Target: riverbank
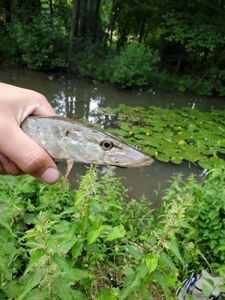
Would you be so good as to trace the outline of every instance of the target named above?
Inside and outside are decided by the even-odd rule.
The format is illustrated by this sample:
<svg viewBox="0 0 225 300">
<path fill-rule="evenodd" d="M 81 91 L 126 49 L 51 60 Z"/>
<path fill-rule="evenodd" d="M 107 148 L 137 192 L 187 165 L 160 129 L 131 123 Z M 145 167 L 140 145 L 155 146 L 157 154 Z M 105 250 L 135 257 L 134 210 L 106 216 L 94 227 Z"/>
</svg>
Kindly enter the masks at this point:
<svg viewBox="0 0 225 300">
<path fill-rule="evenodd" d="M 0 61 L 8 61 L 36 70 L 48 71 L 59 70 L 69 71 L 76 75 L 87 76 L 100 80 L 108 81 L 124 87 L 146 87 L 151 88 L 155 84 L 168 84 L 176 90 L 181 92 L 190 91 L 202 95 L 216 95 L 225 96 L 225 58 L 224 54 L 225 36 L 224 24 L 225 14 L 224 8 L 218 0 L 213 6 L 210 1 L 198 2 L 192 0 L 185 5 L 170 0 L 151 3 L 141 0 L 136 0 L 135 3 L 129 1 L 101 0 L 75 0 L 71 2 L 37 1 L 29 1 L 22 3 L 3 2 L 0 12 L 0 31 L 1 35 L 0 56 Z"/>
</svg>

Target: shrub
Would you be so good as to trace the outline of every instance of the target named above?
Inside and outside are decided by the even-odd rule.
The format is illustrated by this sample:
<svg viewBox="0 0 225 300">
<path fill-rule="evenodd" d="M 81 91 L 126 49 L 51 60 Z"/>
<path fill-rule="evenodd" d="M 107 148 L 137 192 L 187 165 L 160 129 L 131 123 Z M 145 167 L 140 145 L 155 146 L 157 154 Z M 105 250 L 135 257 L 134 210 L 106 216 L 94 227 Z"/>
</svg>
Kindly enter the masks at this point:
<svg viewBox="0 0 225 300">
<path fill-rule="evenodd" d="M 111 81 L 118 84 L 128 86 L 142 86 L 146 85 L 151 84 L 155 81 L 155 73 L 157 69 L 160 59 L 158 52 L 148 48 L 142 44 L 134 42 L 123 48 L 120 54 L 114 60 L 112 64 L 113 75 L 112 76 Z"/>
<path fill-rule="evenodd" d="M 66 66 L 65 61 L 66 45 L 66 41 L 63 27 L 59 19 L 54 20 L 54 26 L 52 26 L 51 22 L 47 16 L 41 15 L 34 18 L 32 22 L 28 24 L 23 23 L 19 21 L 14 21 L 9 27 L 9 32 L 10 38 L 14 46 L 17 50 L 17 62 L 25 65 L 32 69 L 44 69 L 49 70 L 59 68 L 63 68 Z"/>
<path fill-rule="evenodd" d="M 75 50 L 77 51 L 72 58 L 71 71 L 76 73 L 82 76 L 87 77 L 95 78 L 99 80 L 110 80 L 111 74 L 110 76 L 111 70 L 111 61 L 114 56 L 114 52 L 103 48 L 100 43 L 93 43 L 95 44 L 88 43 L 85 48 L 79 45 L 79 41 L 77 41 Z"/>
<path fill-rule="evenodd" d="M 183 232 L 182 237 L 189 243 L 195 243 L 196 247 L 198 247 L 200 251 L 209 263 L 220 266 L 225 265 L 225 192 L 225 188 L 224 184 L 225 174 L 225 170 L 215 170 L 209 172 L 207 179 L 200 185 L 195 183 L 188 187 L 190 194 L 191 192 L 193 199 L 193 204 L 188 207 L 186 221 L 190 225 Z"/>
</svg>

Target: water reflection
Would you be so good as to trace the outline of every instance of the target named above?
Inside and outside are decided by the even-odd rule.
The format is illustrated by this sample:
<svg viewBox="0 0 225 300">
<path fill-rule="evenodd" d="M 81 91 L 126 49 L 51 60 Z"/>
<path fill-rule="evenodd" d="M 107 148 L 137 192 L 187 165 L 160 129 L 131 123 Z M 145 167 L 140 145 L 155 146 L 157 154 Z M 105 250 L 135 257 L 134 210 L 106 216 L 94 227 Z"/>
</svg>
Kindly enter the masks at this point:
<svg viewBox="0 0 225 300">
<path fill-rule="evenodd" d="M 157 89 L 121 90 L 110 84 L 98 82 L 94 80 L 86 80 L 63 74 L 47 74 L 39 72 L 35 72 L 24 69 L 10 68 L 12 69 L 0 69 L 0 81 L 36 90 L 45 95 L 54 107 L 58 115 L 73 118 L 83 118 L 91 122 L 95 122 L 99 121 L 104 124 L 107 120 L 103 115 L 100 120 L 96 113 L 99 107 L 106 106 L 116 107 L 122 103 L 134 106 L 147 106 L 152 105 L 166 108 L 181 107 L 190 107 L 193 109 L 197 108 L 204 111 L 209 111 L 215 109 L 225 109 L 225 102 L 222 98 L 202 97 L 191 95 L 185 95 L 162 89 Z M 201 171 L 196 166 L 185 164 L 180 165 L 166 164 L 156 161 L 153 165 L 148 167 L 135 169 L 116 169 L 116 174 L 122 176 L 124 181 L 129 188 L 131 197 L 135 197 L 144 194 L 152 200 L 157 206 L 160 201 L 163 190 L 168 186 L 168 182 L 175 173 L 182 172 L 186 176 L 191 173 L 196 173 L 198 176 Z M 86 166 L 83 164 L 76 164 L 70 179 L 74 185 L 86 171 Z"/>
<path fill-rule="evenodd" d="M 99 109 L 100 106 L 103 106 L 104 101 L 104 97 L 100 96 L 98 96 L 95 98 L 91 97 L 90 100 L 89 106 L 88 121 L 95 123 L 99 121 L 99 119 L 97 115 L 97 113 Z"/>
</svg>

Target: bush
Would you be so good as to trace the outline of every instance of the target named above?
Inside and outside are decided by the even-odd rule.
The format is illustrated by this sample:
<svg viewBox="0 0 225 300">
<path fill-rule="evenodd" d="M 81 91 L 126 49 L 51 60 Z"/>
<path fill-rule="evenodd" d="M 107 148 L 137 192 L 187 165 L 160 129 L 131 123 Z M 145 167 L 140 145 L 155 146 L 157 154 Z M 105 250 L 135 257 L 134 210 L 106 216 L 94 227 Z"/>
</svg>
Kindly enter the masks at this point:
<svg viewBox="0 0 225 300">
<path fill-rule="evenodd" d="M 78 40 L 76 46 L 76 52 L 72 58 L 71 71 L 80 75 L 81 76 L 95 78 L 99 80 L 110 80 L 111 74 L 111 61 L 114 56 L 114 52 L 109 50 L 104 49 L 99 43 L 93 43 L 95 44 L 88 43 L 85 48 L 80 45 Z"/>
<path fill-rule="evenodd" d="M 186 222 L 190 225 L 183 232 L 182 236 L 191 246 L 194 242 L 196 247 L 197 247 L 205 259 L 205 261 L 220 268 L 223 264 L 225 268 L 225 193 L 224 183 L 225 175 L 225 170 L 211 171 L 204 183 L 200 185 L 195 183 L 188 186 L 188 192 L 192 194 L 193 202 L 187 209 L 186 218 Z"/>
<path fill-rule="evenodd" d="M 155 74 L 158 65 L 160 61 L 159 53 L 148 48 L 142 44 L 134 42 L 123 48 L 120 54 L 114 60 L 112 64 L 112 69 L 113 73 L 112 76 L 111 81 L 118 84 L 126 86 L 140 86 L 149 85 L 153 83 L 156 79 Z"/>
<path fill-rule="evenodd" d="M 29 24 L 25 24 L 19 21 L 14 21 L 9 27 L 9 35 L 12 42 L 17 51 L 17 62 L 25 65 L 32 69 L 41 69 L 50 70 L 58 68 L 64 68 L 66 65 L 65 57 L 66 49 L 66 41 L 63 27 L 59 18 L 54 20 L 53 19 L 54 25 L 53 27 L 50 20 L 45 14 L 40 16 L 34 17 L 33 21 Z"/>
</svg>

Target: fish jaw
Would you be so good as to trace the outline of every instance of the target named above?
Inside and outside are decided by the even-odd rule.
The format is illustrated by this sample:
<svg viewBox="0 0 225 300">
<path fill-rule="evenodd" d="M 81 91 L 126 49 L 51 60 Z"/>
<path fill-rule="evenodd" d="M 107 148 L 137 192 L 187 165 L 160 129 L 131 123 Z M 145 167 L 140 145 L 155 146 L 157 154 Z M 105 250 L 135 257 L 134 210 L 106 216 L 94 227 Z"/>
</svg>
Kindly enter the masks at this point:
<svg viewBox="0 0 225 300">
<path fill-rule="evenodd" d="M 131 168 L 142 167 L 147 166 L 152 164 L 154 160 L 153 160 L 151 156 L 145 154 L 125 144 L 123 144 L 120 150 L 116 149 L 115 149 L 109 153 L 105 153 L 105 162 L 106 164 L 120 167 Z"/>
</svg>

